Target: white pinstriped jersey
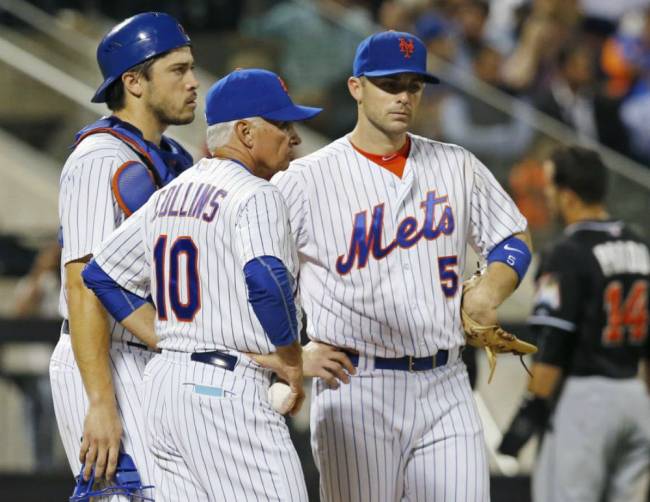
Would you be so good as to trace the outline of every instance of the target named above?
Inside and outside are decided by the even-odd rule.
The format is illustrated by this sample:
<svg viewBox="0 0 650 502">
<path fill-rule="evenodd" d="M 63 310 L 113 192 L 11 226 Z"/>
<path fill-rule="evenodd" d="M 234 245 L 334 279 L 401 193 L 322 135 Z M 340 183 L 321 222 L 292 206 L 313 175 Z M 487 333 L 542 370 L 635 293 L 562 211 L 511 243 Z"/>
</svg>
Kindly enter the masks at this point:
<svg viewBox="0 0 650 502">
<path fill-rule="evenodd" d="M 204 159 L 153 195 L 150 200 L 105 241 L 95 258 L 100 267 L 122 287 L 144 298 L 151 292 L 157 311 L 156 331 L 161 349 L 190 352 L 220 349 L 232 349 L 243 352 L 268 353 L 274 350 L 255 314 L 247 301 L 247 288 L 243 271 L 244 265 L 253 258 L 268 255 L 279 258 L 295 278 L 298 257 L 290 234 L 288 215 L 285 203 L 277 188 L 268 182 L 255 176 L 237 162 L 220 159 Z"/>
<path fill-rule="evenodd" d="M 486 167 L 468 151 L 460 147 L 410 135 L 411 147 L 402 179 L 377 165 L 355 150 L 346 136 L 310 155 L 292 162 L 288 170 L 278 174 L 272 179 L 286 199 L 300 262 L 300 294 L 308 320 L 307 327 L 310 338 L 378 357 L 424 356 L 464 344 L 460 320 L 460 282 L 464 269 L 465 250 L 468 242 L 485 257 L 493 246 L 514 233 L 524 231 L 528 224 L 513 202 Z"/>
<path fill-rule="evenodd" d="M 140 161 L 139 157 L 130 147 L 120 140 L 108 134 L 99 133 L 90 136 L 81 141 L 66 161 L 61 174 L 59 189 L 59 218 L 62 232 L 63 246 L 61 260 L 62 284 L 59 303 L 59 311 L 63 318 L 68 318 L 68 309 L 65 291 L 65 278 L 64 267 L 66 263 L 92 254 L 106 237 L 125 220 L 125 215 L 114 197 L 111 186 L 113 176 L 119 167 L 127 161 Z M 138 341 L 135 337 L 109 316 L 111 337 L 115 340 L 128 341 Z"/>
</svg>

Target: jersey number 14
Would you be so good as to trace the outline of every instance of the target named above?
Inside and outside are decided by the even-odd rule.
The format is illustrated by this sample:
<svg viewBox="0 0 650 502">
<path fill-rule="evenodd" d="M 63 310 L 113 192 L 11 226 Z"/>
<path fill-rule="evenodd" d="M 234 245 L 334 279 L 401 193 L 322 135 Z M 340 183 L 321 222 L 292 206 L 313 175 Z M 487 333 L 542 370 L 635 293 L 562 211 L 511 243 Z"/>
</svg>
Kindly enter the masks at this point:
<svg viewBox="0 0 650 502">
<path fill-rule="evenodd" d="M 624 293 L 623 284 L 619 281 L 613 281 L 606 288 L 604 294 L 604 303 L 607 313 L 607 324 L 603 331 L 603 343 L 610 346 L 623 344 L 624 340 L 626 327 L 629 333 L 630 343 L 637 345 L 643 343 L 647 336 L 648 328 L 648 282 L 644 280 L 637 280 L 632 285 L 626 298 L 623 297 Z"/>
</svg>

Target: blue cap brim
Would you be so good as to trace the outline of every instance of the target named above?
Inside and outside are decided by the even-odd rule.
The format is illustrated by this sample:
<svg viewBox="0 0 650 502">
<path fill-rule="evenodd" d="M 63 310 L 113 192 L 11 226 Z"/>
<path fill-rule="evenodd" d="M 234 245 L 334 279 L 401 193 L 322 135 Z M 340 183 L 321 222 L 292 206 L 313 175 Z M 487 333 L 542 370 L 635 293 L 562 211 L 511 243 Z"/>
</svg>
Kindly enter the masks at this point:
<svg viewBox="0 0 650 502">
<path fill-rule="evenodd" d="M 259 115 L 263 118 L 281 121 L 300 121 L 312 118 L 322 112 L 321 108 L 310 107 L 295 105 L 294 105 L 283 108 Z"/>
<path fill-rule="evenodd" d="M 421 72 L 415 71 L 411 68 L 406 68 L 402 69 L 380 70 L 365 72 L 361 75 L 357 75 L 357 77 L 361 76 L 372 77 L 388 76 L 393 75 L 404 73 L 412 73 L 420 75 L 424 78 L 425 82 L 433 84 L 440 83 L 440 80 L 436 77 L 426 72 Z"/>
<path fill-rule="evenodd" d="M 109 77 L 102 83 L 95 93 L 90 102 L 97 103 L 102 103 L 106 101 L 106 92 L 108 88 L 118 77 Z"/>
</svg>

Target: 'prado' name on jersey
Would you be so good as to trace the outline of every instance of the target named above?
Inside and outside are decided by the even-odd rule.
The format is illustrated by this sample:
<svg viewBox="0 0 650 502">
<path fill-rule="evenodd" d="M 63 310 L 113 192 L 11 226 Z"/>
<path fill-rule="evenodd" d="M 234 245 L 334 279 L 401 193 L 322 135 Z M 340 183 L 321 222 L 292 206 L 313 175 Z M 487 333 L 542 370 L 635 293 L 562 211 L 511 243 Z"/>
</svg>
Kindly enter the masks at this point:
<svg viewBox="0 0 650 502">
<path fill-rule="evenodd" d="M 650 275 L 650 254 L 647 247 L 643 243 L 632 241 L 609 241 L 598 245 L 593 248 L 593 252 L 597 259 L 605 276 L 620 274 L 641 274 Z"/>
</svg>

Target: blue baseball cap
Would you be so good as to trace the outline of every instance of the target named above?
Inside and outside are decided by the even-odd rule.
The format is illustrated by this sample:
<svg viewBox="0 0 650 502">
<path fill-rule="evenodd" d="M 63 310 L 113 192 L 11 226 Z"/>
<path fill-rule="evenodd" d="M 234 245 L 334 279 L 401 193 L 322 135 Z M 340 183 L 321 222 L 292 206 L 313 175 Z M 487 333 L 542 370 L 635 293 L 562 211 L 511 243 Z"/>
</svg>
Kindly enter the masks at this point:
<svg viewBox="0 0 650 502">
<path fill-rule="evenodd" d="M 119 79 L 121 75 L 129 69 L 153 57 L 178 48 L 191 45 L 190 38 L 177 20 L 168 14 L 157 12 L 145 12 L 124 20 L 113 28 L 104 36 L 97 49 L 97 60 L 105 80 L 97 90 L 91 101 L 97 103 L 106 101 L 106 93 L 111 84 Z"/>
<path fill-rule="evenodd" d="M 284 121 L 302 121 L 313 117 L 321 112 L 322 108 L 317 108 L 295 105 L 290 98 L 284 81 L 277 75 L 271 71 L 260 69 L 241 69 L 232 72 L 215 83 L 208 91 L 206 95 L 206 119 L 208 125 L 212 125 L 250 117 L 260 117 L 271 120 Z"/>
<path fill-rule="evenodd" d="M 353 76 L 358 77 L 363 76 L 372 77 L 385 76 L 403 73 L 413 73 L 424 76 L 425 83 L 439 83 L 439 79 L 426 71 L 427 55 L 426 47 L 418 37 L 409 33 L 393 31 L 386 31 L 371 35 L 360 43 L 357 49 L 353 66 Z"/>
</svg>

